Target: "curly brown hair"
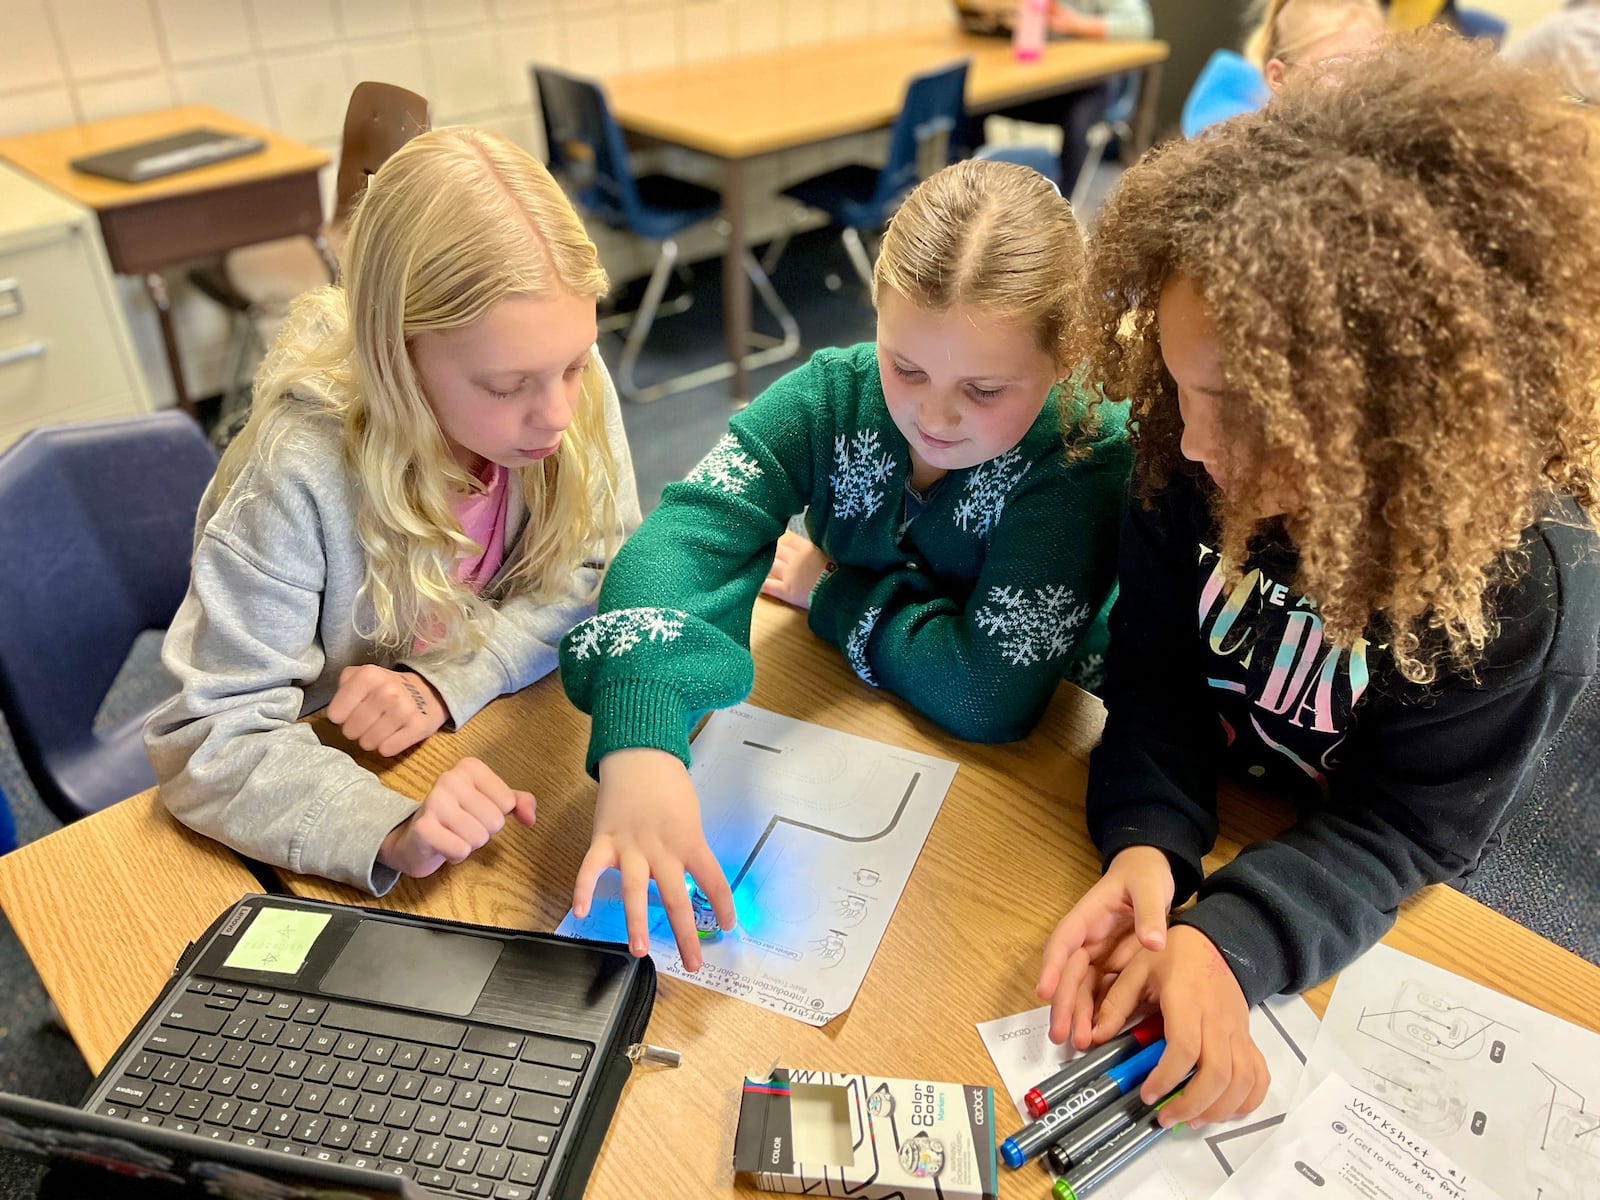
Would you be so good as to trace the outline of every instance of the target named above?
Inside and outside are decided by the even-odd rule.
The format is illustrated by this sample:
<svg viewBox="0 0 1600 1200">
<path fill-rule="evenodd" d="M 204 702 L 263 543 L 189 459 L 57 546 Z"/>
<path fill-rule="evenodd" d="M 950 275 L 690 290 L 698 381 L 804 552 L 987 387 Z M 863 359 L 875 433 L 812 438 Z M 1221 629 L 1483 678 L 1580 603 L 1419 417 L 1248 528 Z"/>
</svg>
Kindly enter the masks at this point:
<svg viewBox="0 0 1600 1200">
<path fill-rule="evenodd" d="M 1148 502 L 1179 465 L 1182 427 L 1174 384 L 1163 367 L 1155 309 L 1166 282 L 1181 275 L 1197 286 L 1210 313 L 1226 386 L 1222 423 L 1234 457 L 1257 468 L 1212 500 L 1222 557 L 1242 564 L 1274 496 L 1291 498 L 1283 521 L 1300 554 L 1295 589 L 1317 601 L 1330 637 L 1348 645 L 1358 636 L 1383 637 L 1405 679 L 1430 683 L 1443 665 L 1470 674 L 1497 627 L 1490 589 L 1515 577 L 1519 537 L 1560 491 L 1574 496 L 1593 520 L 1600 474 L 1600 195 L 1590 116 L 1562 99 L 1556 78 L 1511 67 L 1449 32 L 1435 30 L 1393 39 L 1334 82 L 1309 78 L 1290 84 L 1262 110 L 1154 152 L 1127 172 L 1092 233 L 1087 282 L 1073 333 L 1078 352 L 1110 396 L 1130 399 L 1138 449 L 1136 491 Z"/>
</svg>

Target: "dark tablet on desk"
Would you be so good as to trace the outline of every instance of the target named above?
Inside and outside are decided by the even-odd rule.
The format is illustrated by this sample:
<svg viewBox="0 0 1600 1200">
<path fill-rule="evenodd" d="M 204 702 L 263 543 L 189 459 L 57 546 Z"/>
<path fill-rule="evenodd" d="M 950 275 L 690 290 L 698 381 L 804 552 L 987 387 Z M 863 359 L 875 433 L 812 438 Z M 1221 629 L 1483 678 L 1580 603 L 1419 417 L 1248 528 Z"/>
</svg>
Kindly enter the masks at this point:
<svg viewBox="0 0 1600 1200">
<path fill-rule="evenodd" d="M 70 161 L 72 168 L 78 171 L 122 182 L 137 183 L 261 151 L 266 143 L 260 138 L 207 128 L 197 128 L 172 135 L 101 152 Z"/>
</svg>

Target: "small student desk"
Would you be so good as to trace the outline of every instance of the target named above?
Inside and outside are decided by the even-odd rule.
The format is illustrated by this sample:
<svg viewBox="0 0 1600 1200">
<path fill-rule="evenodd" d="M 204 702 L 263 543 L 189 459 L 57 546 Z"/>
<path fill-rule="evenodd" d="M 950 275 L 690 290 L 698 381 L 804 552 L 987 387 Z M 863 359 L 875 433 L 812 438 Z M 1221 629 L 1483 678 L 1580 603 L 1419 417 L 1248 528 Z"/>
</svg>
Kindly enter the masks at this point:
<svg viewBox="0 0 1600 1200">
<path fill-rule="evenodd" d="M 0 159 L 6 159 L 97 214 L 113 271 L 142 279 L 157 311 L 177 404 L 192 415 L 162 268 L 271 239 L 300 235 L 315 238 L 332 270 L 334 260 L 321 241 L 322 207 L 317 172 L 329 162 L 328 156 L 314 148 L 205 105 L 189 105 L 0 139 Z M 199 126 L 259 138 L 266 144 L 262 151 L 134 185 L 74 171 L 69 162 L 81 157 L 179 133 Z"/>
<path fill-rule="evenodd" d="M 684 1052 L 680 1069 L 641 1066 L 633 1075 L 595 1170 L 589 1195 L 607 1198 L 640 1193 L 670 1197 L 732 1194 L 731 1152 L 742 1077 L 774 1063 L 972 1083 L 1000 1083 L 973 1024 L 1031 1008 L 1040 950 L 1056 919 L 1099 875 L 1099 859 L 1082 830 L 1087 754 L 1099 736 L 1104 711 L 1093 697 L 1064 684 L 1039 729 L 1023 742 L 998 747 L 958 743 L 890 697 L 868 693 L 835 650 L 811 636 L 800 613 L 764 599 L 755 612 L 756 705 L 960 762 L 961 766 L 855 1003 L 824 1029 L 664 977 L 647 1039 Z M 0 901 L 91 1067 L 98 1070 L 153 997 L 184 945 L 240 894 L 255 889 L 254 880 L 228 853 L 177 825 L 148 791 L 0 859 Z M 405 880 L 381 901 L 319 879 L 285 875 L 287 890 L 310 896 L 514 928 L 552 929 L 568 909 L 573 880 L 589 839 L 594 786 L 581 771 L 588 720 L 569 707 L 554 677 L 490 705 L 460 733 L 437 736 L 398 762 L 376 765 L 390 786 L 420 797 L 438 772 L 460 755 L 474 754 L 539 797 L 538 823 L 532 830 L 512 825 L 473 858 L 425 880 Z M 1388 944 L 1600 1031 L 1600 970 L 1446 887 L 1433 887 L 1406 903 Z M 1243 841 L 1273 834 L 1289 813 L 1243 792 L 1223 796 L 1223 833 L 1207 869 L 1231 858 Z M 1031 1175 L 1001 1185 L 1007 1196 L 1033 1195 L 1039 1182 Z M 1332 986 L 1324 982 L 1307 997 L 1321 1013 Z"/>
<path fill-rule="evenodd" d="M 766 155 L 886 127 L 898 116 L 910 76 L 964 57 L 972 59 L 966 86 L 966 111 L 978 115 L 1026 101 L 1067 93 L 1133 70 L 1143 75 L 1131 151 L 1140 152 L 1150 143 L 1162 65 L 1170 52 L 1163 41 L 1051 40 L 1038 60 L 1017 62 L 1008 38 L 968 34 L 952 21 L 934 26 L 834 40 L 671 68 L 615 74 L 605 80 L 610 106 L 619 125 L 630 133 L 702 153 L 722 162 L 723 215 L 728 224 L 723 265 L 724 324 L 728 358 L 742 365 L 750 322 L 750 291 L 738 251 L 747 244 L 744 167 L 749 161 Z M 749 399 L 747 372 L 739 365 L 732 378 L 735 401 Z"/>
</svg>

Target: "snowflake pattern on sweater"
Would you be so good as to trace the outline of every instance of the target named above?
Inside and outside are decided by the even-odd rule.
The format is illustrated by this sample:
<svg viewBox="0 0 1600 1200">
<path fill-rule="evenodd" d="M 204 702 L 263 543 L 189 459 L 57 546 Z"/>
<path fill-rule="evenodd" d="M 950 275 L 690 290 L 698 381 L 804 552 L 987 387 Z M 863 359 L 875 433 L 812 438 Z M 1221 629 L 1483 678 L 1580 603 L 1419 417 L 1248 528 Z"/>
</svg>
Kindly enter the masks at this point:
<svg viewBox="0 0 1600 1200">
<path fill-rule="evenodd" d="M 1072 589 L 1062 585 L 1031 588 L 991 587 L 987 602 L 975 616 L 976 623 L 989 637 L 1000 639 L 1002 651 L 1012 665 L 1022 666 L 1065 656 L 1075 644 L 1077 629 L 1093 614 L 1089 605 L 1076 605 Z"/>
<path fill-rule="evenodd" d="M 834 490 L 833 515 L 843 519 L 859 516 L 872 517 L 882 505 L 885 497 L 884 484 L 893 476 L 896 465 L 894 457 L 880 448 L 878 431 L 869 429 L 857 430 L 848 440 L 842 433 L 835 438 L 835 472 L 829 477 Z"/>
<path fill-rule="evenodd" d="M 866 610 L 848 637 L 844 648 L 847 659 L 860 678 L 870 686 L 879 687 L 867 657 L 867 651 L 872 631 L 882 611 L 881 607 L 871 607 Z"/>
<path fill-rule="evenodd" d="M 736 436 L 730 433 L 722 436 L 711 450 L 685 479 L 685 483 L 707 483 L 731 495 L 741 494 L 751 482 L 762 475 L 762 469 L 756 461 L 742 450 Z"/>
<path fill-rule="evenodd" d="M 965 494 L 955 507 L 952 518 L 963 531 L 976 532 L 979 537 L 987 536 L 999 523 L 1008 497 L 1030 468 L 1031 463 L 1022 462 L 1023 452 L 1019 445 L 971 469 L 965 484 Z"/>
<path fill-rule="evenodd" d="M 650 607 L 631 607 L 604 613 L 583 622 L 570 633 L 569 652 L 577 660 L 581 661 L 600 654 L 613 658 L 622 656 L 644 641 L 664 643 L 674 641 L 681 635 L 688 614 L 681 610 Z"/>
</svg>

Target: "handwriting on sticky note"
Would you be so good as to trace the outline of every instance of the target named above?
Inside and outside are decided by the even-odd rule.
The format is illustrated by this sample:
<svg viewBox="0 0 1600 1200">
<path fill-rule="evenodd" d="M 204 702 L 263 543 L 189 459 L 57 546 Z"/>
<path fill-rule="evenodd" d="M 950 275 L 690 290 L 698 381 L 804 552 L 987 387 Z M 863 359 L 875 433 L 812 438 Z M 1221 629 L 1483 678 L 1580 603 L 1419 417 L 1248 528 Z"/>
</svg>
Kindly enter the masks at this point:
<svg viewBox="0 0 1600 1200">
<path fill-rule="evenodd" d="M 272 907 L 265 907 L 259 910 L 224 962 L 225 967 L 289 974 L 298 972 L 319 935 L 330 919 L 330 914 L 295 911 Z"/>
</svg>

